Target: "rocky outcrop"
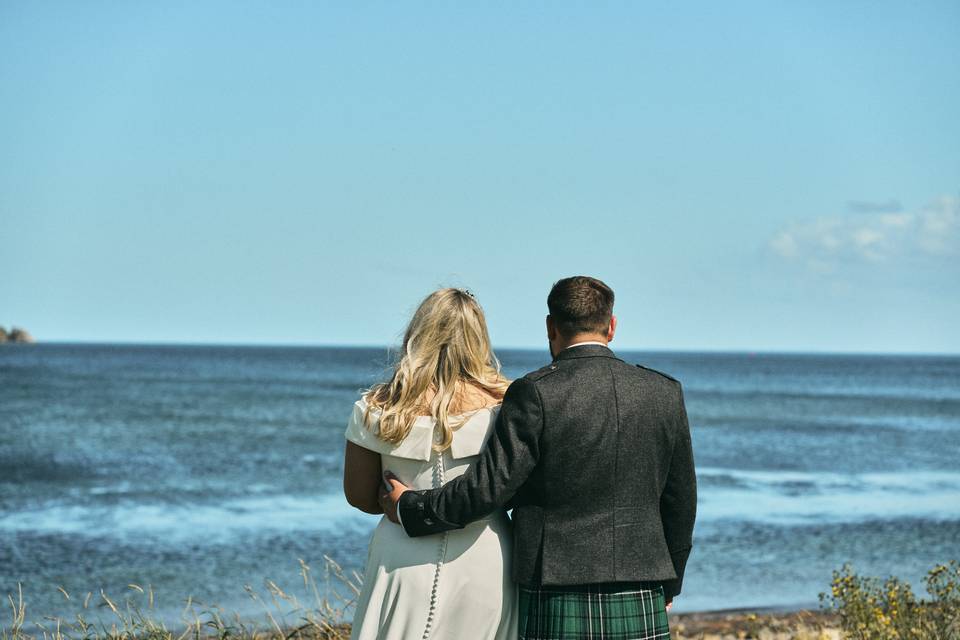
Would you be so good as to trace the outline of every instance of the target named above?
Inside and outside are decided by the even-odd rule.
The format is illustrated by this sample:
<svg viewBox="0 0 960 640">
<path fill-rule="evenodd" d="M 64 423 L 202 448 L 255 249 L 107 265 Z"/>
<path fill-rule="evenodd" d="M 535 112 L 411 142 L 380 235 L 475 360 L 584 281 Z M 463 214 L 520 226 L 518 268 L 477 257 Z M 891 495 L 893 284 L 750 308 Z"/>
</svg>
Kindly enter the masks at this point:
<svg viewBox="0 0 960 640">
<path fill-rule="evenodd" d="M 9 333 L 2 327 L 0 327 L 0 343 L 6 342 L 9 343 L 33 343 L 35 340 L 28 331 L 20 327 L 12 326 Z"/>
</svg>

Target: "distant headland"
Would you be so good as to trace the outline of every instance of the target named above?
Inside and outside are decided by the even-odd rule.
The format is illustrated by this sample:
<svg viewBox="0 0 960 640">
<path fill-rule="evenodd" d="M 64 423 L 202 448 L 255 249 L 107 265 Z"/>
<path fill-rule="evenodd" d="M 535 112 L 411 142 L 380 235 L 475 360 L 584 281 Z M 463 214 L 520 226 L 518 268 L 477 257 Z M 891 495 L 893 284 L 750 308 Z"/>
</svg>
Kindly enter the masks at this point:
<svg viewBox="0 0 960 640">
<path fill-rule="evenodd" d="M 8 333 L 4 327 L 0 326 L 0 343 L 34 343 L 35 340 L 28 331 L 20 327 L 12 326 Z"/>
</svg>

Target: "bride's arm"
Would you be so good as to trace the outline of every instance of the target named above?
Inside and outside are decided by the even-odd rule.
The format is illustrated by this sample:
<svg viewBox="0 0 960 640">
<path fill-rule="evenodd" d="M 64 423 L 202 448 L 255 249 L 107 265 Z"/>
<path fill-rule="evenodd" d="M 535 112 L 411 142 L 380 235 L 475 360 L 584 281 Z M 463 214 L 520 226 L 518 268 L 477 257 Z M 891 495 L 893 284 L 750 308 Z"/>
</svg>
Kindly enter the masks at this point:
<svg viewBox="0 0 960 640">
<path fill-rule="evenodd" d="M 348 440 L 345 448 L 343 486 L 346 499 L 349 504 L 367 513 L 380 515 L 383 511 L 378 501 L 379 488 L 381 484 L 381 459 L 380 454 L 360 446 Z"/>
</svg>

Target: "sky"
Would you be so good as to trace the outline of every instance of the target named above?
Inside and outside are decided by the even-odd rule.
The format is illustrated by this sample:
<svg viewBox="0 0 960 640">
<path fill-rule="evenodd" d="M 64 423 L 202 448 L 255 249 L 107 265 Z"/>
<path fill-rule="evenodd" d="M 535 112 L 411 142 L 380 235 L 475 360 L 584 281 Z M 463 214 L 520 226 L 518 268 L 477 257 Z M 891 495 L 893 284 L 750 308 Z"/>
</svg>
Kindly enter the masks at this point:
<svg viewBox="0 0 960 640">
<path fill-rule="evenodd" d="M 577 2 L 482 3 L 156 2 L 5 2 L 0 9 L 0 326 L 23 326 L 41 341 L 395 345 L 418 302 L 438 286 L 468 287 L 484 306 L 494 347 L 543 347 L 547 292 L 560 277 L 583 274 L 601 278 L 615 290 L 619 330 L 611 347 L 637 349 L 960 353 L 960 2 Z"/>
</svg>

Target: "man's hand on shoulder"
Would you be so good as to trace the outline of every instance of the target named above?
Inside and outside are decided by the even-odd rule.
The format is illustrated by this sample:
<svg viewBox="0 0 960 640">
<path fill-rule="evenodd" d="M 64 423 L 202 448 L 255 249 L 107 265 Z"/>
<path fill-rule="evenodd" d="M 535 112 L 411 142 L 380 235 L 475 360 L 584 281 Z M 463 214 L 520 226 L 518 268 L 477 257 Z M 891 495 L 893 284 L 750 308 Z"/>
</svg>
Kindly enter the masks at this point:
<svg viewBox="0 0 960 640">
<path fill-rule="evenodd" d="M 398 516 L 398 503 L 401 495 L 410 489 L 391 472 L 386 469 L 383 474 L 383 483 L 379 495 L 379 503 L 385 514 L 392 523 L 400 524 Z"/>
</svg>

